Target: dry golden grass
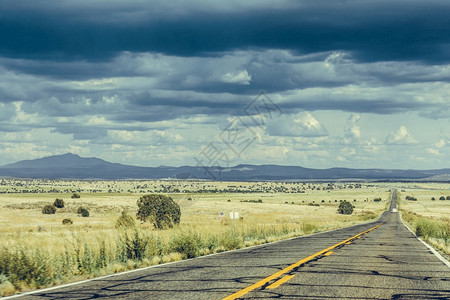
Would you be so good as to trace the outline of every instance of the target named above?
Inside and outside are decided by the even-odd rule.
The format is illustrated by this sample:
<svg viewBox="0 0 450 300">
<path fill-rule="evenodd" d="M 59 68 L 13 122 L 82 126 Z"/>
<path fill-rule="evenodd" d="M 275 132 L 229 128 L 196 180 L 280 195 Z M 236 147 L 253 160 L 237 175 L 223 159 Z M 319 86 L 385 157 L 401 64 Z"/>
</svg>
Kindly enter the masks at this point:
<svg viewBox="0 0 450 300">
<path fill-rule="evenodd" d="M 399 187 L 399 206 L 402 212 L 402 218 L 417 234 L 445 255 L 450 256 L 450 200 L 439 200 L 440 197 L 445 197 L 450 196 L 450 184 L 429 183 L 423 184 L 412 184 L 404 184 Z M 417 201 L 405 200 L 406 196 L 415 197 Z M 431 200 L 434 196 L 435 200 Z"/>
<path fill-rule="evenodd" d="M 201 236 L 203 246 L 196 255 L 218 252 L 236 247 L 249 246 L 304 234 L 347 226 L 372 220 L 379 216 L 387 207 L 390 190 L 384 186 L 370 186 L 364 185 L 360 188 L 349 188 L 348 184 L 336 185 L 334 190 L 324 190 L 327 184 L 269 183 L 192 182 L 148 181 L 93 181 L 89 182 L 81 181 L 30 181 L 23 183 L 22 189 L 47 190 L 58 189 L 56 193 L 0 193 L 0 244 L 7 249 L 30 249 L 41 251 L 49 259 L 61 259 L 69 250 L 71 257 L 78 246 L 82 254 L 85 247 L 92 257 L 98 257 L 101 250 L 99 245 L 106 243 L 108 264 L 92 271 L 81 273 L 74 272 L 55 281 L 47 282 L 44 286 L 126 270 L 142 266 L 177 260 L 186 255 L 171 251 L 170 245 L 175 237 L 187 232 L 192 232 Z M 163 184 L 165 189 L 179 189 L 185 193 L 167 193 L 180 205 L 182 213 L 180 227 L 161 231 L 153 231 L 148 223 L 136 225 L 139 232 L 154 241 L 158 241 L 158 245 L 141 261 L 129 260 L 119 262 L 113 256 L 119 252 L 119 240 L 122 233 L 113 226 L 123 210 L 134 216 L 137 210 L 136 201 L 146 190 L 154 191 L 160 189 Z M 57 197 L 64 200 L 66 206 L 52 215 L 45 215 L 40 211 L 45 204 L 52 204 Z M 353 215 L 341 215 L 336 212 L 340 201 L 345 199 L 355 206 Z M 76 209 L 82 205 L 90 210 L 90 217 L 84 218 L 76 214 Z M 14 290 L 23 290 L 37 288 L 36 284 L 16 284 Z M 238 212 L 241 219 L 236 221 L 236 230 L 228 214 L 233 211 Z M 9 191 L 15 187 L 10 181 L 8 185 L 0 186 L 0 191 Z M 62 225 L 62 219 L 69 218 L 73 220 L 73 225 Z M 81 198 L 72 200 L 71 196 L 74 191 L 81 194 Z M 11 294 L 11 285 L 6 285 L 4 293 Z M 211 192 L 225 189 L 235 189 L 235 192 Z M 263 203 L 240 202 L 259 199 Z M 383 198 L 383 202 L 372 202 L 377 197 Z M 249 192 L 254 187 L 261 192 L 253 193 Z M 226 217 L 218 217 L 223 212 Z M 198 192 L 206 189 L 210 192 Z M 284 187 L 283 192 L 276 192 Z M 120 192 L 108 191 L 110 189 Z M 313 204 L 321 206 L 308 206 Z"/>
<path fill-rule="evenodd" d="M 217 217 L 220 212 L 227 214 L 232 211 L 238 211 L 246 222 L 258 222 L 266 224 L 274 224 L 282 220 L 296 220 L 308 218 L 321 221 L 326 217 L 332 224 L 336 218 L 338 222 L 348 222 L 359 221 L 354 217 L 366 211 L 373 211 L 378 212 L 384 207 L 377 203 L 372 202 L 373 198 L 380 197 L 386 200 L 388 196 L 387 189 L 376 187 L 365 188 L 359 189 L 336 189 L 331 191 L 306 189 L 304 193 L 168 193 L 172 198 L 180 204 L 182 211 L 182 224 L 201 225 L 210 226 L 209 222 L 219 221 Z M 61 224 L 62 219 L 71 218 L 74 222 L 71 229 L 89 231 L 111 229 L 120 212 L 125 209 L 134 214 L 137 208 L 136 201 L 144 193 L 108 193 L 103 191 L 112 186 L 116 189 L 125 190 L 144 184 L 152 187 L 160 185 L 161 181 L 143 182 L 139 181 L 109 182 L 105 181 L 95 182 L 74 181 L 72 186 L 70 181 L 52 181 L 53 184 L 50 188 L 48 181 L 41 184 L 48 189 L 52 188 L 75 190 L 92 190 L 96 189 L 103 192 L 89 193 L 81 193 L 81 199 L 70 199 L 71 193 L 20 193 L 0 194 L 0 232 L 6 233 L 17 232 L 36 232 L 39 227 L 53 234 L 63 231 L 67 231 L 67 227 Z M 255 183 L 177 182 L 163 182 L 163 184 L 178 187 L 188 186 L 193 190 L 205 187 L 222 189 L 228 186 L 241 186 L 245 189 Z M 355 215 L 349 218 L 338 215 L 336 211 L 339 201 L 344 199 L 351 202 L 356 206 Z M 63 198 L 66 205 L 64 209 L 59 209 L 55 215 L 43 215 L 40 209 L 46 204 L 51 204 L 57 198 Z M 91 215 L 88 219 L 76 215 L 76 211 L 79 206 L 89 207 Z M 261 199 L 263 203 L 247 203 L 239 201 Z M 282 183 L 259 183 L 260 185 L 275 186 L 282 186 Z M 31 187 L 39 188 L 39 181 L 32 181 Z M 305 206 L 309 203 L 321 204 L 321 207 Z"/>
<path fill-rule="evenodd" d="M 450 216 L 450 200 L 438 200 L 442 196 L 446 197 L 450 195 L 450 186 L 444 184 L 440 185 L 434 184 L 436 185 L 428 185 L 426 189 L 422 187 L 415 188 L 403 189 L 405 191 L 401 193 L 401 204 L 403 209 L 428 217 L 438 219 Z M 405 196 L 411 196 L 417 199 L 417 201 L 409 201 L 405 200 Z M 433 196 L 436 200 L 430 200 Z"/>
</svg>

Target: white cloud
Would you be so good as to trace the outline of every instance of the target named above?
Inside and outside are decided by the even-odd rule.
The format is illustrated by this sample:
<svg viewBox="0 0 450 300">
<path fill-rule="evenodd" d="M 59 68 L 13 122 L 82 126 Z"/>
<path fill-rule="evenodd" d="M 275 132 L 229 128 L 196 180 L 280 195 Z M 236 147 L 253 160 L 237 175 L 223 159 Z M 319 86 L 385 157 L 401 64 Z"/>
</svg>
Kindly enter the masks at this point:
<svg viewBox="0 0 450 300">
<path fill-rule="evenodd" d="M 442 137 L 439 141 L 434 144 L 434 146 L 437 148 L 431 148 L 431 147 L 426 149 L 427 152 L 434 155 L 441 155 L 441 154 L 440 150 L 445 152 L 445 151 L 444 147 L 449 143 L 443 138 Z"/>
<path fill-rule="evenodd" d="M 116 79 L 112 78 L 104 78 L 102 79 L 95 79 L 83 81 L 74 81 L 73 84 L 78 86 L 84 89 L 94 89 L 109 88 L 113 87 L 116 83 Z"/>
<path fill-rule="evenodd" d="M 362 149 L 367 152 L 370 153 L 376 154 L 380 154 L 381 149 L 381 145 L 377 140 L 376 138 L 371 138 L 370 140 L 366 140 L 365 142 L 366 143 L 362 145 Z"/>
<path fill-rule="evenodd" d="M 418 142 L 411 136 L 411 135 L 408 131 L 407 127 L 403 125 L 396 131 L 391 131 L 391 132 L 386 138 L 386 144 L 414 144 Z"/>
<path fill-rule="evenodd" d="M 357 124 L 360 119 L 360 114 L 356 113 L 352 114 L 351 114 L 347 121 L 346 127 L 344 129 L 344 139 L 341 141 L 345 144 L 357 143 L 361 136 L 361 132 L 360 128 Z"/>
<path fill-rule="evenodd" d="M 436 144 L 435 142 L 435 146 L 438 148 L 441 148 L 445 146 L 446 144 L 446 140 L 444 139 L 440 139 Z"/>
<path fill-rule="evenodd" d="M 306 137 L 317 137 L 328 136 L 328 132 L 324 126 L 313 116 L 308 112 L 301 113 L 290 115 L 281 115 L 280 117 L 272 119 L 266 125 L 266 129 L 269 135 L 276 136 Z"/>
<path fill-rule="evenodd" d="M 248 74 L 247 70 L 243 70 L 236 73 L 228 73 L 224 74 L 221 78 L 222 82 L 230 83 L 234 83 L 244 85 L 249 85 L 252 78 L 252 76 Z"/>
<path fill-rule="evenodd" d="M 158 145 L 158 146 L 165 145 L 174 145 L 183 141 L 183 137 L 179 134 L 170 129 L 165 131 L 161 130 L 135 131 L 127 130 L 108 130 L 108 141 L 114 144 L 119 145 L 138 145 L 142 146 L 151 145 L 153 146 Z M 119 148 L 116 145 L 115 148 Z"/>
<path fill-rule="evenodd" d="M 87 123 L 89 125 L 107 125 L 107 124 L 111 125 L 111 122 L 107 121 L 104 116 L 92 116 Z"/>
<path fill-rule="evenodd" d="M 440 154 L 439 150 L 431 148 L 427 148 L 427 152 L 434 155 L 440 155 Z"/>
</svg>

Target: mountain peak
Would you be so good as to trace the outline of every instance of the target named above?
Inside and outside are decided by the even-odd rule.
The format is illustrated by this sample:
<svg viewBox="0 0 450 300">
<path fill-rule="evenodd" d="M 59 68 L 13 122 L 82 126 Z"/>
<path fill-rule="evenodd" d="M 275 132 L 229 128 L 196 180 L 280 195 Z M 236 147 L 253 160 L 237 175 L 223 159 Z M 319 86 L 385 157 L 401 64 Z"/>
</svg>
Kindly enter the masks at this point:
<svg viewBox="0 0 450 300">
<path fill-rule="evenodd" d="M 101 165 L 107 165 L 112 164 L 101 159 L 92 157 L 88 158 L 80 157 L 79 155 L 71 153 L 68 153 L 60 155 L 56 155 L 30 160 L 25 160 L 3 166 L 3 168 L 23 169 L 27 168 L 31 168 L 33 169 L 38 168 L 42 169 L 51 168 L 56 168 L 79 167 L 89 167 Z"/>
<path fill-rule="evenodd" d="M 57 156 L 66 157 L 76 157 L 80 158 L 81 157 L 77 154 L 74 154 L 69 152 L 61 155 L 56 155 L 53 157 Z"/>
</svg>

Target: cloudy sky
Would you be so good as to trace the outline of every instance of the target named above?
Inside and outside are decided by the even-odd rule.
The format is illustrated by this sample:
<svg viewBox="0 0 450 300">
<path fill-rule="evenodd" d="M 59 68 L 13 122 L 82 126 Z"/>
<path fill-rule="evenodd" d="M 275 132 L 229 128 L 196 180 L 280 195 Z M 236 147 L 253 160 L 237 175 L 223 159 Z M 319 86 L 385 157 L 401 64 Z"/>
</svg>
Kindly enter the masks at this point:
<svg viewBox="0 0 450 300">
<path fill-rule="evenodd" d="M 1 0 L 0 5 L 0 165 L 22 160 L 70 152 L 85 156 L 96 156 L 109 161 L 145 166 L 172 165 L 234 165 L 242 163 L 297 165 L 316 168 L 328 167 L 430 169 L 450 167 L 450 1 L 406 1 L 363 0 L 311 1 L 236 0 L 224 1 L 165 1 L 71 0 L 63 1 Z"/>
</svg>

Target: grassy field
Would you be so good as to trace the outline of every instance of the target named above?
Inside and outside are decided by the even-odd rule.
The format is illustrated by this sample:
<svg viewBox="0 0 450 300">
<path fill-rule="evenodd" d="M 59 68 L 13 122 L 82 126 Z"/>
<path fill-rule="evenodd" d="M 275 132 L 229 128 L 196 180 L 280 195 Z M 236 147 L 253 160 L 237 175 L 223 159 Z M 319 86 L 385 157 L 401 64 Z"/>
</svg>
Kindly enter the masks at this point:
<svg viewBox="0 0 450 300">
<path fill-rule="evenodd" d="M 399 206 L 401 210 L 403 219 L 417 235 L 432 245 L 448 258 L 450 257 L 450 184 L 425 183 L 425 184 L 412 183 L 399 185 Z M 407 195 L 412 200 L 406 200 Z M 443 197 L 446 200 L 438 200 Z"/>
<path fill-rule="evenodd" d="M 364 184 L 292 183 L 264 182 L 259 183 L 237 182 L 149 181 L 23 181 L 3 180 L 0 188 L 0 295 L 6 295 L 21 291 L 38 288 L 170 261 L 254 245 L 373 220 L 378 217 L 388 204 L 390 189 L 386 186 Z M 181 223 L 176 228 L 156 231 L 149 223 L 139 223 L 133 228 L 125 230 L 115 227 L 116 220 L 124 210 L 131 216 L 135 216 L 137 209 L 136 202 L 140 196 L 150 193 L 163 193 L 172 197 L 182 207 Z M 56 214 L 44 215 L 41 211 L 46 204 L 52 204 L 56 198 L 64 199 L 65 207 L 57 210 Z M 351 202 L 355 207 L 353 215 L 339 215 L 336 208 L 343 199 Z M 89 208 L 90 217 L 77 216 L 77 209 L 81 206 Z M 240 217 L 235 223 L 230 218 L 230 212 L 238 212 Z M 73 225 L 62 225 L 62 219 L 72 219 Z M 79 199 L 70 198 L 74 192 L 81 194 Z M 381 198 L 382 202 L 374 202 L 373 198 Z"/>
</svg>

